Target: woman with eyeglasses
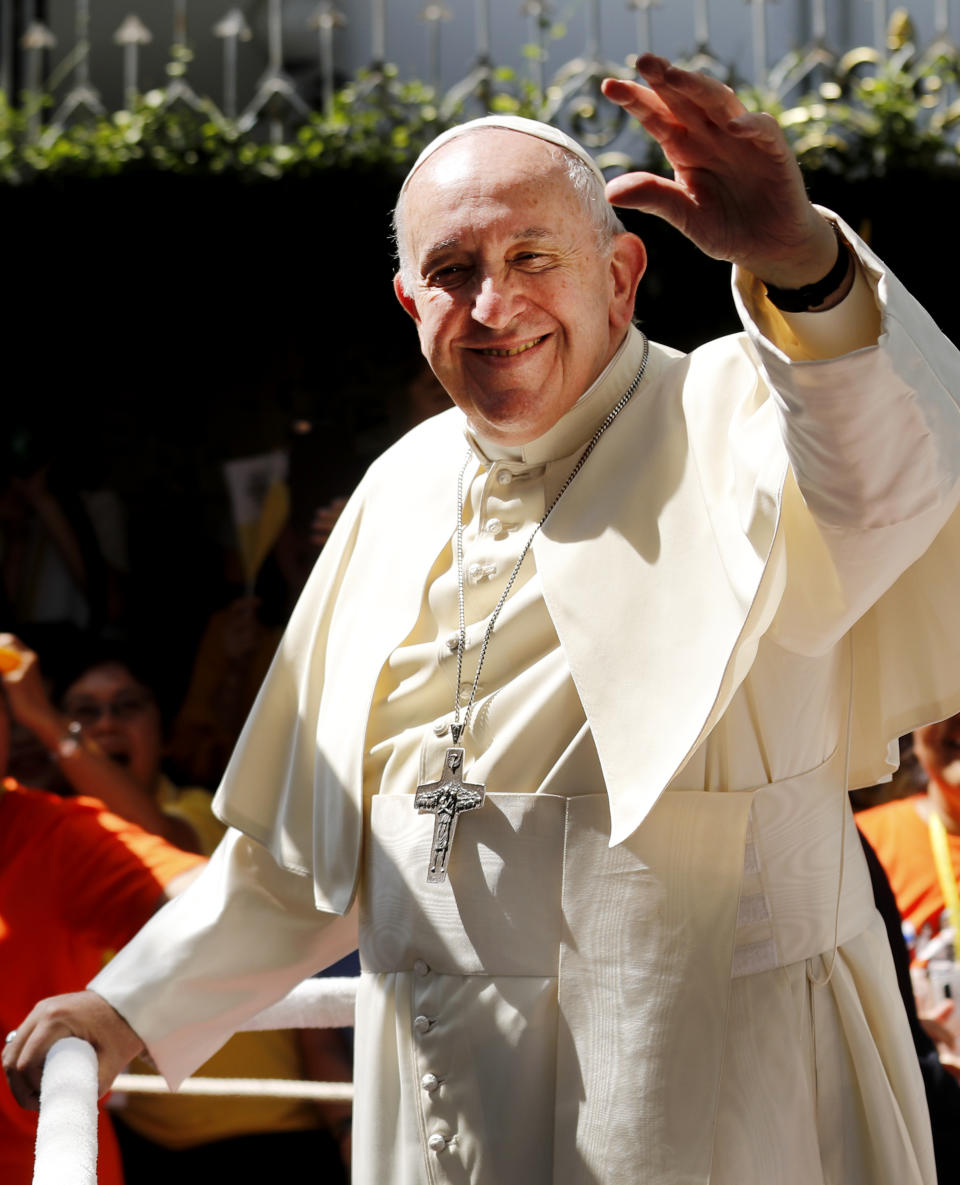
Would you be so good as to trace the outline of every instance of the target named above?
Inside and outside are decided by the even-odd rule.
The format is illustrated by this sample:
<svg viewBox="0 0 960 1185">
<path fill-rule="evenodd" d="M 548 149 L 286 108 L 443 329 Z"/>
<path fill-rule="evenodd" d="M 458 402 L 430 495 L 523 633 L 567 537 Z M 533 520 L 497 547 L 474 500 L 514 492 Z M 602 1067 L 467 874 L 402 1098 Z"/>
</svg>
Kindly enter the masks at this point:
<svg viewBox="0 0 960 1185">
<path fill-rule="evenodd" d="M 202 789 L 177 790 L 162 772 L 163 735 L 161 714 L 151 689 L 134 673 L 129 662 L 118 649 L 106 649 L 91 655 L 75 668 L 57 705 L 47 693 L 37 654 L 13 634 L 0 634 L 0 670 L 13 717 L 39 739 L 59 766 L 63 776 L 76 793 L 96 797 L 116 813 L 185 850 L 195 852 L 209 851 L 217 842 L 221 829 L 210 812 L 210 794 Z"/>
<path fill-rule="evenodd" d="M 203 788 L 178 788 L 163 770 L 163 720 L 148 674 L 139 669 L 134 655 L 107 645 L 78 654 L 64 666 L 55 693 L 48 696 L 36 654 L 13 635 L 0 633 L 0 671 L 13 715 L 42 740 L 77 793 L 102 799 L 113 812 L 185 849 L 210 855 L 225 829 L 210 811 L 211 794 Z M 127 1179 L 137 1185 L 165 1185 L 173 1178 L 181 1185 L 204 1185 L 216 1176 L 260 1176 L 284 1156 L 321 1166 L 324 1185 L 342 1185 L 349 1156 L 349 1105 L 329 1104 L 321 1108 L 308 1101 L 281 1099 L 202 1098 L 132 1094 L 114 1117 Z M 210 1077 L 350 1079 L 350 1053 L 339 1033 L 328 1030 L 238 1033 L 197 1072 Z M 150 1072 L 143 1063 L 133 1063 L 136 1070 Z"/>
</svg>

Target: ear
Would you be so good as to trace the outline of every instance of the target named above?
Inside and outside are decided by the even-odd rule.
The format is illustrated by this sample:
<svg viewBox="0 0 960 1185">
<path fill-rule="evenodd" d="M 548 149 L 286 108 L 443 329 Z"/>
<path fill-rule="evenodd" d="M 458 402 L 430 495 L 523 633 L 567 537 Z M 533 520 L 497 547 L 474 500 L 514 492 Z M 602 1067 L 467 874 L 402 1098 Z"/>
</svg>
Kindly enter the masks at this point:
<svg viewBox="0 0 960 1185">
<path fill-rule="evenodd" d="M 404 309 L 419 326 L 420 320 L 414 299 L 407 290 L 404 285 L 401 273 L 398 270 L 393 279 L 393 285 L 395 293 L 399 302 Z"/>
<path fill-rule="evenodd" d="M 636 292 L 647 265 L 647 254 L 643 243 L 634 233 L 622 232 L 615 237 L 610 263 L 612 284 L 610 314 L 611 325 L 617 328 L 625 328 L 633 318 Z"/>
</svg>

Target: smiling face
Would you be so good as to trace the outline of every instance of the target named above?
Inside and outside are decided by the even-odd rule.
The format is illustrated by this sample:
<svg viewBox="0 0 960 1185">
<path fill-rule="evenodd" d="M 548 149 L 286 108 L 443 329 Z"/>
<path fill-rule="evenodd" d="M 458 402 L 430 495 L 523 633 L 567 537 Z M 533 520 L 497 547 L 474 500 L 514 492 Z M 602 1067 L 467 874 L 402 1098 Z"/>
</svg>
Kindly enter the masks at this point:
<svg viewBox="0 0 960 1185">
<path fill-rule="evenodd" d="M 109 662 L 89 669 L 68 688 L 63 699 L 63 709 L 66 715 L 80 723 L 84 734 L 92 738 L 108 757 L 127 768 L 137 782 L 152 794 L 159 776 L 162 751 L 162 724 L 159 710 L 149 690 L 139 683 L 123 663 Z"/>
<path fill-rule="evenodd" d="M 522 444 L 544 434 L 576 401 L 616 353 L 632 316 L 635 291 L 646 260 L 642 244 L 634 235 L 618 234 L 606 248 L 554 148 L 534 137 L 500 128 L 466 134 L 437 150 L 411 178 L 404 198 L 403 255 L 410 263 L 394 281 L 398 297 L 417 325 L 422 351 L 445 389 L 481 435 L 503 444 Z"/>
</svg>

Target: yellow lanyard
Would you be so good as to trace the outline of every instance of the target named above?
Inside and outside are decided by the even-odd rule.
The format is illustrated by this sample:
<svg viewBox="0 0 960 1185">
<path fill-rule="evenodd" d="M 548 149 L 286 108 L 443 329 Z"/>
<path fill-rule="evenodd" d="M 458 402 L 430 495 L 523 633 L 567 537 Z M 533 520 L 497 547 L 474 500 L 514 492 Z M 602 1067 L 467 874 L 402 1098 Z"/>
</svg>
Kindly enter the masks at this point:
<svg viewBox="0 0 960 1185">
<path fill-rule="evenodd" d="M 931 808 L 928 823 L 931 844 L 938 878 L 948 913 L 950 924 L 954 932 L 955 945 L 960 935 L 960 894 L 956 876 L 954 872 L 946 829 L 939 815 Z"/>
</svg>

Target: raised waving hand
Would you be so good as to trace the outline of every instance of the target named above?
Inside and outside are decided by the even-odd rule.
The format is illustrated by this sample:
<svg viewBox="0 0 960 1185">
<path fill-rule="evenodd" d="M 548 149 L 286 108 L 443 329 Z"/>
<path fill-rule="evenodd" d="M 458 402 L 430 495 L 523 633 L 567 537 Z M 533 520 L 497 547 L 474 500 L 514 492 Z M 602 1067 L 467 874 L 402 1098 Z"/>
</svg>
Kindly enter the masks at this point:
<svg viewBox="0 0 960 1185">
<path fill-rule="evenodd" d="M 636 67 L 646 84 L 610 78 L 602 84 L 605 96 L 631 113 L 660 144 L 674 172 L 673 180 L 642 171 L 620 176 L 608 183 L 607 195 L 612 204 L 650 212 L 670 222 L 709 256 L 738 264 L 765 281 L 778 287 L 797 288 L 821 279 L 837 260 L 837 242 L 831 227 L 808 200 L 800 170 L 776 120 L 768 114 L 748 112 L 732 90 L 715 79 L 675 67 L 665 59 L 649 54 L 641 56 Z"/>
</svg>

